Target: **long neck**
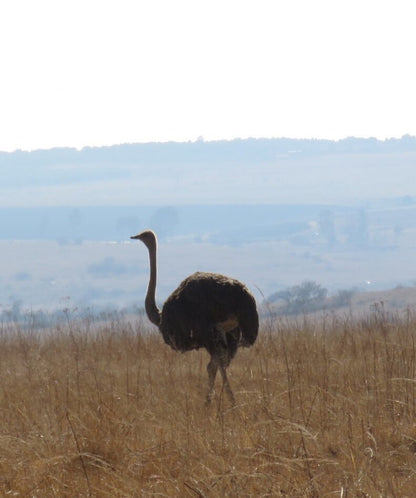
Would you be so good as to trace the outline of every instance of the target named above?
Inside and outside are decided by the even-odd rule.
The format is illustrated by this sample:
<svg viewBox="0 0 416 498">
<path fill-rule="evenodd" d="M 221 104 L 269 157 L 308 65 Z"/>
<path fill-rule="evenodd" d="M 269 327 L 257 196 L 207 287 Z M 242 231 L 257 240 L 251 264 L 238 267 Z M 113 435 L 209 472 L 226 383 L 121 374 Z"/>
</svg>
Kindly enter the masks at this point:
<svg viewBox="0 0 416 498">
<path fill-rule="evenodd" d="M 159 326 L 161 322 L 160 311 L 157 306 L 155 298 L 157 278 L 157 265 L 156 256 L 157 244 L 155 238 L 154 243 L 148 246 L 150 267 L 150 274 L 146 297 L 145 300 L 145 309 L 148 317 L 151 322 L 156 325 Z"/>
</svg>

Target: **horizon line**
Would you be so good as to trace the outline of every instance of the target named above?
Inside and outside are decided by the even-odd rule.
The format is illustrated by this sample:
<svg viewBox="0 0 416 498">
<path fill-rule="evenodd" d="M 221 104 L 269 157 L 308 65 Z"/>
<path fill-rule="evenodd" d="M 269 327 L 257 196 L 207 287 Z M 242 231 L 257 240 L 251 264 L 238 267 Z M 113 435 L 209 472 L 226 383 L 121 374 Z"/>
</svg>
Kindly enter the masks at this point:
<svg viewBox="0 0 416 498">
<path fill-rule="evenodd" d="M 407 133 L 400 136 L 386 136 L 382 137 L 368 136 L 360 136 L 350 135 L 339 138 L 333 139 L 321 137 L 301 137 L 279 136 L 241 137 L 213 139 L 205 139 L 202 135 L 195 139 L 181 140 L 161 140 L 125 142 L 115 142 L 110 144 L 84 145 L 79 147 L 74 145 L 57 145 L 44 147 L 40 146 L 36 148 L 23 148 L 19 147 L 12 149 L 1 149 L 0 154 L 26 153 L 51 151 L 56 150 L 73 150 L 80 152 L 90 149 L 102 149 L 116 147 L 140 145 L 153 145 L 158 144 L 162 145 L 171 144 L 196 144 L 201 143 L 208 144 L 222 142 L 228 142 L 266 140 L 277 140 L 329 142 L 337 143 L 349 140 L 374 140 L 378 142 L 386 142 L 394 140 L 401 140 L 405 138 L 416 139 L 416 135 Z"/>
</svg>

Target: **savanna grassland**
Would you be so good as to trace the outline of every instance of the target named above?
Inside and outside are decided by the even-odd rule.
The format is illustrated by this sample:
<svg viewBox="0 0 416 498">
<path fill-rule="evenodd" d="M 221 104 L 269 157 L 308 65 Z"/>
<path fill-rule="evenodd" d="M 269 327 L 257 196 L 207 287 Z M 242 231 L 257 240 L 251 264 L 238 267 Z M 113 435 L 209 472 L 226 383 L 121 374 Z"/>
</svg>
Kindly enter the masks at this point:
<svg viewBox="0 0 416 498">
<path fill-rule="evenodd" d="M 229 369 L 229 376 L 236 399 L 236 406 L 232 407 L 221 391 L 221 381 L 217 379 L 215 399 L 209 408 L 205 406 L 207 352 L 201 351 L 179 354 L 168 348 L 157 334 L 149 334 L 144 325 L 133 326 L 127 321 L 115 319 L 94 327 L 87 321 L 70 320 L 48 332 L 26 331 L 15 325 L 0 330 L 0 495 L 5 496 L 45 497 L 82 496 L 115 497 L 164 496 L 215 497 L 233 496 L 338 497 L 414 496 L 416 485 L 416 319 L 410 313 L 392 317 L 379 310 L 370 317 L 356 322 L 349 318 L 323 317 L 319 320 L 288 323 L 277 320 L 263 321 L 258 341 L 252 349 L 240 349 Z"/>
</svg>

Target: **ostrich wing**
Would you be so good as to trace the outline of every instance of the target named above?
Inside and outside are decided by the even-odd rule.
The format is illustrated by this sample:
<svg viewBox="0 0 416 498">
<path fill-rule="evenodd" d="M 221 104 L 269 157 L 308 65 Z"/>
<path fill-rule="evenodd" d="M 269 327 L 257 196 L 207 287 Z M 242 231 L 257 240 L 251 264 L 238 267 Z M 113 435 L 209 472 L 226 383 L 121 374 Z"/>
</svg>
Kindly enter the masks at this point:
<svg viewBox="0 0 416 498">
<path fill-rule="evenodd" d="M 182 351 L 202 347 L 206 347 L 212 342 L 216 324 L 237 324 L 241 332 L 241 343 L 245 346 L 252 345 L 256 340 L 258 329 L 258 316 L 254 298 L 243 284 L 236 280 L 217 274 L 198 272 L 185 279 L 166 301 L 162 311 L 161 329 L 165 342 L 175 349 Z"/>
</svg>

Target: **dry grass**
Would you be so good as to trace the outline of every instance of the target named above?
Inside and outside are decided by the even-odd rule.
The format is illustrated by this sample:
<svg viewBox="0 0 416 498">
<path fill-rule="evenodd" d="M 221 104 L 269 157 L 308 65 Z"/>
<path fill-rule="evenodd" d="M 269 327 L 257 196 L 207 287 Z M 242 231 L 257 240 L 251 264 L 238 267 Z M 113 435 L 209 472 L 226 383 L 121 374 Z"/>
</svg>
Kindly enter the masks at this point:
<svg viewBox="0 0 416 498">
<path fill-rule="evenodd" d="M 13 330 L 0 332 L 0 495 L 5 496 L 55 497 L 72 496 L 122 497 L 147 496 L 279 496 L 292 497 L 413 496 L 416 488 L 416 321 L 410 317 L 390 320 L 380 313 L 357 324 L 348 319 L 327 318 L 318 324 L 263 324 L 263 330 L 254 349 L 240 350 L 229 370 L 238 406 L 233 408 L 222 395 L 219 379 L 214 403 L 208 409 L 204 406 L 207 354 L 203 351 L 181 354 L 171 351 L 158 336 L 138 333 L 127 323 L 114 321 L 90 331 L 88 323 L 69 322 L 66 326 L 41 334 Z"/>
</svg>

